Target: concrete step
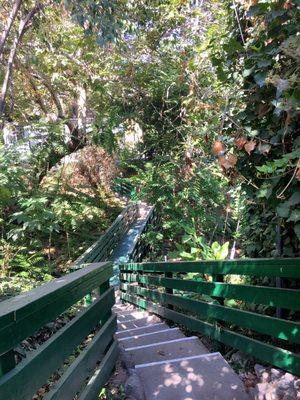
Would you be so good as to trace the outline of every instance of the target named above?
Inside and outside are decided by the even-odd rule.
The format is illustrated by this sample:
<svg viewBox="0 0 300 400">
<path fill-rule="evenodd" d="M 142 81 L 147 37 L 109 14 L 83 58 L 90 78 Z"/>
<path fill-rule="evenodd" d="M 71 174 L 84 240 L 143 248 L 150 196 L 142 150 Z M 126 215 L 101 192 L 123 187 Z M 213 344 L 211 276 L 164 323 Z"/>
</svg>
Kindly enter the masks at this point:
<svg viewBox="0 0 300 400">
<path fill-rule="evenodd" d="M 179 358 L 192 356 L 196 355 L 207 354 L 208 351 L 204 345 L 199 341 L 198 337 L 183 337 L 183 338 L 152 344 L 137 346 L 125 349 L 126 354 L 131 363 L 135 365 L 154 362 L 161 361 L 169 360 Z"/>
<path fill-rule="evenodd" d="M 117 318 L 118 322 L 124 322 L 132 320 L 137 320 L 149 317 L 149 314 L 145 312 L 134 311 L 127 314 L 121 313 L 123 314 L 117 314 Z"/>
<path fill-rule="evenodd" d="M 143 334 L 145 333 L 156 332 L 170 328 L 164 323 L 154 323 L 156 324 L 152 324 L 132 329 L 125 330 L 117 332 L 116 335 L 117 339 L 118 339 L 131 336 L 133 337 L 137 335 Z"/>
<path fill-rule="evenodd" d="M 155 316 L 149 316 L 147 317 L 136 320 L 131 320 L 123 322 L 119 322 L 118 325 L 118 331 L 126 330 L 135 328 L 145 326 L 152 324 L 160 320 Z"/>
<path fill-rule="evenodd" d="M 250 400 L 245 390 L 241 381 L 221 355 L 218 353 L 213 353 L 205 355 L 195 356 L 187 358 L 139 365 L 136 366 L 136 370 L 141 380 L 147 400 L 246 400 Z"/>
<path fill-rule="evenodd" d="M 129 311 L 132 312 L 136 310 L 137 309 L 130 305 L 126 305 L 118 304 L 112 307 L 112 311 L 118 313 Z"/>
<path fill-rule="evenodd" d="M 120 310 L 116 309 L 118 310 L 113 310 L 116 314 L 121 315 L 125 315 L 123 316 L 130 314 L 139 312 L 137 313 L 143 313 L 148 315 L 150 314 L 146 311 L 137 309 L 125 310 Z"/>
<path fill-rule="evenodd" d="M 166 330 L 162 330 L 158 332 L 152 332 L 148 333 L 140 334 L 119 339 L 119 344 L 126 349 L 127 348 L 145 345 L 163 342 L 171 340 L 179 339 L 185 337 L 183 333 L 181 332 L 179 328 L 167 328 Z"/>
</svg>

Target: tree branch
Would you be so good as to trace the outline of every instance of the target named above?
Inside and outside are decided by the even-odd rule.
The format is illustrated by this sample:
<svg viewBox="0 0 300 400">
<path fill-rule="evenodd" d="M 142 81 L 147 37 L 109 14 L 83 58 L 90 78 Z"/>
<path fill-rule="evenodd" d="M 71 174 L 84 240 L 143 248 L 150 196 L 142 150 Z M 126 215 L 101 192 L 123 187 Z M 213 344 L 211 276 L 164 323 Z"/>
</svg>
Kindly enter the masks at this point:
<svg viewBox="0 0 300 400">
<path fill-rule="evenodd" d="M 46 116 L 48 115 L 48 111 L 46 106 L 40 94 L 39 93 L 38 89 L 34 80 L 30 75 L 28 75 L 28 79 L 31 87 L 32 87 L 34 93 L 34 97 L 36 102 L 39 106 L 43 112 Z"/>
<path fill-rule="evenodd" d="M 8 37 L 13 24 L 16 17 L 21 6 L 23 0 L 15 0 L 13 7 L 7 19 L 6 24 L 2 33 L 0 40 L 0 59 L 1 59 L 3 52 L 5 43 Z"/>
<path fill-rule="evenodd" d="M 8 89 L 13 69 L 14 62 L 16 55 L 18 47 L 28 27 L 30 22 L 34 17 L 44 6 L 38 1 L 29 13 L 25 17 L 25 18 L 20 21 L 17 35 L 16 36 L 11 47 L 6 67 L 6 71 L 4 77 L 1 90 L 0 99 L 0 118 L 3 114 L 5 109 L 5 103 Z"/>
<path fill-rule="evenodd" d="M 64 113 L 62 105 L 60 100 L 51 82 L 47 76 L 41 72 L 40 71 L 32 70 L 32 68 L 30 72 L 33 77 L 34 77 L 40 80 L 45 87 L 46 87 L 49 92 L 54 103 L 57 109 L 57 117 L 63 119 L 64 117 Z"/>
</svg>

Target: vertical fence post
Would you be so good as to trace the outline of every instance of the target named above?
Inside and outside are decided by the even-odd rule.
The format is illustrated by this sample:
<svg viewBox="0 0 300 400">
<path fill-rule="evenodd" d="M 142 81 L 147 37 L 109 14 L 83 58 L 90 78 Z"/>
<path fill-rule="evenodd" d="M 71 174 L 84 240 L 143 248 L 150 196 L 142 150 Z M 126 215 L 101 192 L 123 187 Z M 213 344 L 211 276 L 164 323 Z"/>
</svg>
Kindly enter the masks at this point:
<svg viewBox="0 0 300 400">
<path fill-rule="evenodd" d="M 165 272 L 164 276 L 166 277 L 164 278 L 171 278 L 173 277 L 173 273 L 171 272 Z M 168 294 L 173 294 L 173 289 L 171 288 L 166 287 L 165 289 L 165 293 Z M 171 310 L 175 309 L 174 308 L 174 306 L 170 304 L 168 304 L 167 308 Z"/>
<path fill-rule="evenodd" d="M 11 370 L 15 367 L 15 358 L 14 351 L 12 350 L 9 351 L 1 355 L 0 356 L 0 377 L 2 376 Z"/>
<path fill-rule="evenodd" d="M 85 307 L 87 307 L 91 305 L 92 303 L 92 295 L 91 293 L 87 293 L 89 294 L 85 295 L 84 299 L 84 303 Z"/>
<path fill-rule="evenodd" d="M 276 257 L 281 257 L 282 253 L 282 245 L 281 230 L 280 223 L 278 223 L 278 225 L 276 227 Z M 275 278 L 276 286 L 277 288 L 281 288 L 284 287 L 284 281 L 281 277 L 277 277 Z M 283 318 L 283 310 L 280 308 L 276 308 L 276 317 L 279 318 Z"/>
<path fill-rule="evenodd" d="M 99 295 L 101 296 L 103 294 L 110 288 L 109 279 L 103 283 L 99 286 Z M 110 318 L 112 314 L 112 310 L 110 309 L 106 315 L 105 315 L 101 321 L 102 326 L 109 318 Z"/>
<path fill-rule="evenodd" d="M 214 340 L 213 343 L 214 351 L 217 351 L 221 353 L 224 352 L 225 348 L 224 344 L 216 340 Z M 224 276 L 221 274 L 213 274 L 212 277 L 212 282 L 219 282 L 223 283 L 224 281 Z M 220 303 L 218 304 L 224 305 L 224 298 L 220 297 L 211 297 L 214 299 L 218 301 Z M 218 320 L 215 321 L 220 325 L 222 325 L 222 321 Z"/>
<path fill-rule="evenodd" d="M 165 272 L 164 275 L 165 278 L 171 278 L 172 280 L 173 276 L 173 273 L 171 272 Z M 165 293 L 168 294 L 173 294 L 173 289 L 166 287 L 165 289 Z M 171 310 L 175 309 L 174 308 L 174 306 L 170 304 L 167 304 L 167 308 Z M 164 262 L 166 262 L 168 261 L 168 257 L 165 253 L 164 258 Z"/>
</svg>

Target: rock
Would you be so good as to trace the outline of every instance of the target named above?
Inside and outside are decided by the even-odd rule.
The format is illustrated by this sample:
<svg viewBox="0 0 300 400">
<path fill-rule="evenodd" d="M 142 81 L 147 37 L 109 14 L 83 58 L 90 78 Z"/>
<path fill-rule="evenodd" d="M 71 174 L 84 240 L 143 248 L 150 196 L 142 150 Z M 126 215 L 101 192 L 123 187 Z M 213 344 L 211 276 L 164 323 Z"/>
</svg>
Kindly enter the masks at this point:
<svg viewBox="0 0 300 400">
<path fill-rule="evenodd" d="M 297 397 L 297 392 L 292 388 L 291 388 L 287 390 L 284 395 L 282 399 L 283 400 L 295 400 Z"/>
<path fill-rule="evenodd" d="M 250 396 L 250 398 L 254 400 L 256 397 L 258 393 L 257 387 L 250 387 L 248 391 L 248 392 Z"/>
<path fill-rule="evenodd" d="M 134 367 L 134 364 L 130 357 L 128 355 L 123 348 L 120 348 L 120 351 L 119 356 L 121 361 L 121 365 L 126 369 L 129 369 Z"/>
<path fill-rule="evenodd" d="M 145 400 L 145 396 L 143 388 L 139 377 L 136 372 L 131 372 L 131 373 L 125 384 L 125 392 L 126 396 L 130 396 L 132 399 L 137 400 Z"/>
<path fill-rule="evenodd" d="M 258 383 L 257 386 L 258 391 L 258 395 L 264 395 L 266 394 L 268 390 L 268 386 L 269 386 L 267 382 L 263 382 L 265 383 Z"/>
<path fill-rule="evenodd" d="M 267 371 L 263 372 L 261 376 L 262 382 L 268 382 L 270 380 L 270 376 L 269 372 L 265 372 Z"/>
<path fill-rule="evenodd" d="M 300 397 L 297 397 L 297 393 L 300 394 L 300 379 L 295 376 L 291 374 L 275 368 L 265 368 L 258 364 L 256 364 L 254 368 L 257 376 L 258 376 L 259 382 L 254 388 L 249 388 L 249 394 L 253 400 L 295 400 Z"/>
<path fill-rule="evenodd" d="M 279 378 L 283 373 L 283 371 L 273 368 L 272 367 L 270 371 L 271 375 L 271 378 L 274 379 L 279 379 Z"/>
<path fill-rule="evenodd" d="M 265 367 L 259 364 L 255 364 L 254 369 L 258 377 L 262 376 L 261 375 L 266 369 Z"/>
<path fill-rule="evenodd" d="M 291 386 L 293 389 L 294 385 L 294 380 L 296 379 L 292 374 L 286 373 L 286 374 L 282 376 L 280 380 L 278 382 L 278 388 L 285 390 L 289 389 Z"/>
<path fill-rule="evenodd" d="M 295 376 L 290 373 L 285 373 L 283 377 L 285 381 L 289 382 L 293 382 L 296 378 Z"/>
<path fill-rule="evenodd" d="M 300 379 L 298 379 L 294 381 L 294 388 L 300 392 Z"/>
</svg>

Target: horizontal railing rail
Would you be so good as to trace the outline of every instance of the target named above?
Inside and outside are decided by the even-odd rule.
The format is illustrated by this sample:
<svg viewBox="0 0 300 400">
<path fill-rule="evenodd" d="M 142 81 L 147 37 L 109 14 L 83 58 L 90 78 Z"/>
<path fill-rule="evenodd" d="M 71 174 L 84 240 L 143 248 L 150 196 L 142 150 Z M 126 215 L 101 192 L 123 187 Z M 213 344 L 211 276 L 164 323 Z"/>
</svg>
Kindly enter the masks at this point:
<svg viewBox="0 0 300 400">
<path fill-rule="evenodd" d="M 110 262 L 83 265 L 84 268 L 54 280 L 31 291 L 4 301 L 0 303 L 0 399 L 11 400 L 20 400 L 31 399 L 36 392 L 48 381 L 51 375 L 62 368 L 67 361 L 67 367 L 46 396 L 46 400 L 59 399 L 73 399 L 78 393 L 79 399 L 92 399 L 95 392 L 99 393 L 99 387 L 105 383 L 114 366 L 117 355 L 117 347 L 113 338 L 117 326 L 115 316 L 112 316 L 111 309 L 115 301 L 113 288 L 109 288 L 109 280 L 113 273 L 113 268 Z M 26 357 L 16 365 L 15 360 L 15 348 L 24 340 L 34 334 L 47 323 L 52 322 L 64 312 L 68 311 L 72 306 L 72 314 L 76 312 L 75 317 L 68 318 L 68 322 L 54 333 L 37 348 L 26 353 Z M 84 306 L 78 302 L 95 289 L 99 289 L 99 295 L 95 296 L 90 305 Z M 94 333 L 92 340 L 85 342 L 85 338 Z M 78 346 L 82 346 L 83 350 L 76 356 Z"/>
<path fill-rule="evenodd" d="M 215 261 L 135 263 L 120 265 L 121 293 L 122 299 L 154 312 L 176 323 L 181 324 L 192 330 L 208 336 L 227 345 L 245 352 L 252 356 L 296 374 L 300 376 L 300 357 L 297 353 L 300 341 L 300 321 L 295 317 L 300 310 L 300 290 L 296 289 L 224 282 L 225 275 L 241 275 L 249 277 L 283 277 L 297 281 L 300 277 L 300 259 L 245 259 L 230 261 Z M 277 318 L 276 313 L 276 307 L 284 309 L 286 318 Z M 269 310 L 267 315 L 256 308 L 261 305 L 267 306 Z M 197 280 L 191 279 L 189 274 L 193 273 L 197 274 Z M 288 310 L 295 314 L 292 320 Z M 249 304 L 255 305 L 254 310 L 249 308 Z M 232 299 L 236 300 L 233 307 L 230 302 Z"/>
</svg>

